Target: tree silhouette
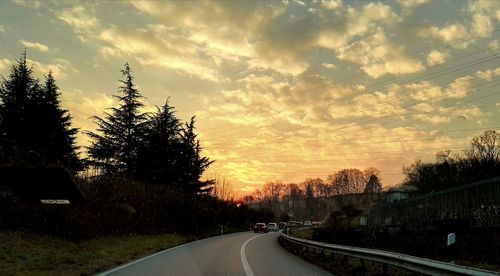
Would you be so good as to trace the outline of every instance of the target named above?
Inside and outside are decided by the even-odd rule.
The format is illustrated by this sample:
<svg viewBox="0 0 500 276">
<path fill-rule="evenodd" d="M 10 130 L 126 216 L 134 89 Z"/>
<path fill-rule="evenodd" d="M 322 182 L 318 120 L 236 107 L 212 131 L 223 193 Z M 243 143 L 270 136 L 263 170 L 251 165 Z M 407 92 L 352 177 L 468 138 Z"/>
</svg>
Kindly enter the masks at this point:
<svg viewBox="0 0 500 276">
<path fill-rule="evenodd" d="M 379 179 L 377 175 L 373 174 L 374 175 L 371 175 L 367 183 L 365 188 L 364 193 L 378 193 L 382 192 L 382 186 Z"/>
<path fill-rule="evenodd" d="M 438 152 L 436 156 L 436 162 L 430 163 L 425 163 L 419 160 L 408 166 L 403 166 L 403 171 L 405 178 L 402 184 L 406 186 L 410 186 L 417 189 L 417 193 L 421 194 L 425 194 L 489 178 L 500 176 L 500 133 L 493 130 L 487 130 L 481 135 L 473 138 L 469 148 L 464 151 L 464 155 L 459 155 L 451 156 L 451 151 L 447 150 Z"/>
<path fill-rule="evenodd" d="M 97 133 L 91 131 L 87 132 L 93 142 L 88 148 L 88 152 L 90 156 L 90 165 L 94 166 L 103 170 L 108 174 L 115 173 L 122 174 L 127 177 L 131 178 L 135 176 L 137 170 L 138 154 L 138 150 L 144 136 L 144 126 L 146 119 L 146 114 L 140 113 L 139 109 L 144 105 L 138 100 L 142 97 L 139 92 L 135 87 L 131 73 L 131 68 L 127 62 L 121 71 L 123 78 L 120 82 L 119 94 L 115 96 L 120 102 L 118 107 L 113 107 L 110 112 L 105 112 L 105 118 L 101 118 L 97 116 L 93 117 L 97 125 Z"/>
<path fill-rule="evenodd" d="M 32 121 L 38 123 L 34 129 L 38 129 L 37 141 L 41 150 L 41 156 L 47 164 L 59 164 L 73 170 L 80 170 L 82 166 L 77 154 L 77 148 L 75 144 L 75 140 L 78 130 L 71 127 L 71 117 L 68 110 L 61 108 L 60 103 L 60 94 L 54 78 L 52 72 L 49 72 L 37 98 L 37 103 L 33 110 L 34 112 Z"/>
<path fill-rule="evenodd" d="M 139 152 L 139 178 L 151 182 L 172 185 L 178 182 L 177 162 L 179 158 L 181 138 L 180 134 L 181 128 L 181 124 L 179 120 L 175 115 L 174 107 L 170 106 L 168 100 L 162 108 L 157 107 L 157 112 L 149 116 L 145 131 L 144 142 L 140 147 Z"/>
<path fill-rule="evenodd" d="M 176 168 L 180 175 L 179 182 L 182 186 L 182 190 L 188 194 L 209 193 L 213 187 L 214 180 L 210 180 L 202 181 L 201 178 L 204 172 L 214 161 L 213 161 L 206 157 L 201 157 L 201 151 L 202 149 L 195 133 L 195 117 L 193 116 L 189 123 L 185 123 L 185 125 L 181 132 L 181 140 L 179 161 Z"/>
<path fill-rule="evenodd" d="M 33 106 L 31 99 L 39 92 L 40 86 L 38 81 L 33 76 L 32 68 L 27 66 L 26 51 L 25 51 L 15 65 L 11 67 L 8 79 L 3 78 L 0 88 L 0 109 L 1 125 L 0 129 L 1 133 L 0 138 L 0 160 L 4 163 L 22 163 L 27 159 L 27 155 L 29 151 L 35 149 L 30 142 L 33 138 L 28 115 L 29 108 Z"/>
<path fill-rule="evenodd" d="M 315 211 L 314 192 L 314 187 L 312 183 L 310 183 L 305 185 L 305 204 L 307 215 L 307 219 L 312 219 L 314 215 Z"/>
<path fill-rule="evenodd" d="M 328 182 L 331 187 L 333 195 L 341 195 L 355 193 L 361 193 L 365 190 L 366 186 L 365 174 L 358 169 L 352 168 L 347 169 L 343 169 L 334 173 L 334 174 L 328 176 Z"/>
<path fill-rule="evenodd" d="M 8 79 L 4 79 L 0 87 L 0 163 L 20 164 L 36 162 L 45 165 L 61 165 L 74 171 L 82 168 L 76 151 L 75 140 L 77 129 L 71 127 L 71 118 L 68 111 L 60 108 L 60 94 L 54 78 L 50 71 L 43 86 L 40 85 L 38 80 L 33 77 L 33 69 L 27 65 L 26 51 L 24 52 L 16 64 L 11 67 Z"/>
</svg>

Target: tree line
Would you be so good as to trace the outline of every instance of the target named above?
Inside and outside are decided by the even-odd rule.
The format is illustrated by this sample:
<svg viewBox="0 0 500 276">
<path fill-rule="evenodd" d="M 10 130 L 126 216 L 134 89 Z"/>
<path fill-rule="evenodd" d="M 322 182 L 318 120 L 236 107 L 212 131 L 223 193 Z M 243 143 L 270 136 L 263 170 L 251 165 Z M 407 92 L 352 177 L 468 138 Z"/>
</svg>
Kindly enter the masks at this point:
<svg viewBox="0 0 500 276">
<path fill-rule="evenodd" d="M 318 178 L 309 178 L 298 184 L 294 183 L 270 182 L 263 185 L 262 189 L 257 189 L 251 195 L 243 196 L 242 201 L 247 204 L 252 204 L 258 208 L 271 210 L 279 220 L 284 221 L 289 219 L 289 211 L 295 218 L 314 219 L 320 219 L 319 214 L 324 208 L 321 204 L 320 199 L 333 196 L 364 193 L 379 193 L 383 190 L 379 175 L 380 171 L 372 166 L 361 171 L 355 168 L 342 169 L 329 175 L 325 180 Z"/>
<path fill-rule="evenodd" d="M 500 132 L 493 130 L 487 130 L 481 135 L 472 138 L 468 147 L 462 154 L 452 154 L 450 150 L 444 150 L 437 153 L 435 162 L 423 162 L 419 160 L 407 166 L 402 167 L 405 178 L 402 183 L 402 187 L 410 187 L 416 190 L 418 194 L 422 195 L 454 187 L 481 180 L 500 176 Z"/>
<path fill-rule="evenodd" d="M 121 72 L 118 89 L 114 96 L 119 102 L 105 111 L 103 116 L 95 116 L 91 118 L 96 124 L 95 131 L 84 131 L 90 138 L 90 144 L 84 148 L 79 148 L 76 143 L 76 134 L 80 131 L 72 126 L 70 112 L 61 106 L 60 92 L 53 74 L 49 72 L 42 82 L 34 76 L 34 69 L 29 65 L 25 51 L 11 67 L 8 76 L 2 78 L 0 85 L 0 167 L 63 167 L 72 174 L 85 200 L 84 204 L 55 209 L 40 205 L 35 206 L 24 204 L 13 197 L 9 197 L 8 188 L 0 186 L 0 227 L 26 227 L 39 231 L 68 233 L 72 236 L 93 236 L 111 233 L 177 231 L 212 235 L 219 232 L 222 226 L 226 231 L 246 230 L 252 222 L 271 219 L 272 215 L 266 210 L 255 210 L 228 199 L 222 200 L 213 196 L 218 193 L 212 191 L 214 180 L 202 180 L 203 173 L 214 161 L 202 155 L 202 148 L 197 137 L 194 116 L 187 122 L 183 122 L 176 116 L 174 107 L 166 100 L 164 105 L 156 108 L 154 112 L 143 112 L 143 97 L 136 86 L 131 68 L 127 62 Z"/>
<path fill-rule="evenodd" d="M 487 130 L 483 134 L 471 139 L 469 147 L 464 150 L 462 154 L 456 154 L 452 155 L 450 150 L 443 150 L 436 153 L 436 162 L 423 162 L 419 160 L 409 165 L 403 166 L 402 172 L 405 177 L 402 182 L 393 188 L 401 188 L 409 192 L 408 196 L 417 195 L 422 195 L 475 182 L 481 180 L 500 176 L 500 132 L 493 130 Z M 296 217 L 307 218 L 317 217 L 317 211 L 322 208 L 318 199 L 328 197 L 343 195 L 366 193 L 379 193 L 383 190 L 379 175 L 380 171 L 376 168 L 370 167 L 362 171 L 355 168 L 342 169 L 329 175 L 325 180 L 318 178 L 309 178 L 298 184 L 293 183 L 269 182 L 263 185 L 262 189 L 258 189 L 250 195 L 244 196 L 241 200 L 247 204 L 252 204 L 258 208 L 272 210 L 276 217 L 287 219 L 288 212 L 292 211 Z"/>
<path fill-rule="evenodd" d="M 33 68 L 27 64 L 26 51 L 17 62 L 11 67 L 9 76 L 3 79 L 0 85 L 0 165 L 27 165 L 62 166 L 74 174 L 85 169 L 95 169 L 103 176 L 117 176 L 138 181 L 170 186 L 187 194 L 208 193 L 213 180 L 201 181 L 202 173 L 214 162 L 200 154 L 202 150 L 195 131 L 195 116 L 189 122 L 183 123 L 176 117 L 174 108 L 169 104 L 168 98 L 162 107 L 157 107 L 156 112 L 148 113 L 140 112 L 144 104 L 140 101 L 143 97 L 136 88 L 129 63 L 125 64 L 117 93 L 113 96 L 118 99 L 118 105 L 107 110 L 102 118 L 94 115 L 93 119 L 97 126 L 96 131 L 84 131 L 91 139 L 91 143 L 86 149 L 88 157 L 81 158 L 75 139 L 78 130 L 71 125 L 71 116 L 68 110 L 61 108 L 59 88 L 51 71 L 42 83 L 34 77 Z"/>
<path fill-rule="evenodd" d="M 52 73 L 50 72 L 43 83 L 33 77 L 33 69 L 27 65 L 26 53 L 24 53 L 19 61 L 11 67 L 9 76 L 0 83 L 0 164 L 11 164 L 44 163 L 64 166 L 73 171 L 82 170 L 82 163 L 78 155 L 75 140 L 77 129 L 71 127 L 71 117 L 68 111 L 60 107 L 59 91 Z"/>
</svg>

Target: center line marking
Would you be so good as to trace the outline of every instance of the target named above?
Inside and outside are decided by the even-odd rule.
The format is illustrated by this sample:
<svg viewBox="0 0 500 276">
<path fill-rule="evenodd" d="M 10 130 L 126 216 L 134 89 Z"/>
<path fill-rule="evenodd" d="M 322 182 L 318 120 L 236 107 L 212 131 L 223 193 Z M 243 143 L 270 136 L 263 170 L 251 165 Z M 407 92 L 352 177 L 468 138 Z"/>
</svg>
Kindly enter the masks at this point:
<svg viewBox="0 0 500 276">
<path fill-rule="evenodd" d="M 258 235 L 256 236 L 251 238 L 244 242 L 244 243 L 241 247 L 240 252 L 242 264 L 244 269 L 245 273 L 246 276 L 254 276 L 254 274 L 250 266 L 246 257 L 245 249 L 247 244 L 255 238 L 263 236 L 264 235 Z"/>
</svg>

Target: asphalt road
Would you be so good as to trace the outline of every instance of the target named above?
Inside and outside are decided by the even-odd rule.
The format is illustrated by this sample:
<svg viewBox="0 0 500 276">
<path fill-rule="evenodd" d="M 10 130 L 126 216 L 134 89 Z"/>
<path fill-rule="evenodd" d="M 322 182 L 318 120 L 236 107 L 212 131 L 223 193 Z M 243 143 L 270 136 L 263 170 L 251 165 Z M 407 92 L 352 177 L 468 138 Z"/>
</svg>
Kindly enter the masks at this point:
<svg viewBox="0 0 500 276">
<path fill-rule="evenodd" d="M 256 234 L 251 232 L 244 232 L 214 237 L 186 244 L 163 251 L 107 271 L 100 275 L 179 275 L 183 276 L 200 275 L 243 275 L 248 276 L 257 275 L 332 275 L 316 266 L 305 261 L 283 249 L 277 242 L 279 233 Z"/>
</svg>

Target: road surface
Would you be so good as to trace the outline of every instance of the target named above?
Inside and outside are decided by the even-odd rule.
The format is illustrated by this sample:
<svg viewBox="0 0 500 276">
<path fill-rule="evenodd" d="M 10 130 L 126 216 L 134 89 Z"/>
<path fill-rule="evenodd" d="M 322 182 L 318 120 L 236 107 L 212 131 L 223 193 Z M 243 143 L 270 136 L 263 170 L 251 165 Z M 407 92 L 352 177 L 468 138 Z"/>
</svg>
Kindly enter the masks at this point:
<svg viewBox="0 0 500 276">
<path fill-rule="evenodd" d="M 246 276 L 275 275 L 332 275 L 316 266 L 305 261 L 283 249 L 277 242 L 280 233 L 275 232 L 264 234 L 257 234 L 250 232 L 244 232 L 210 238 L 182 245 L 163 251 L 104 272 L 100 275 L 179 275 L 183 276 L 200 275 L 242 275 Z"/>
</svg>

